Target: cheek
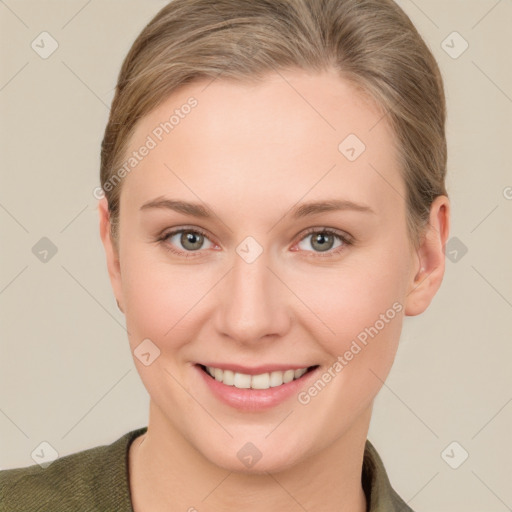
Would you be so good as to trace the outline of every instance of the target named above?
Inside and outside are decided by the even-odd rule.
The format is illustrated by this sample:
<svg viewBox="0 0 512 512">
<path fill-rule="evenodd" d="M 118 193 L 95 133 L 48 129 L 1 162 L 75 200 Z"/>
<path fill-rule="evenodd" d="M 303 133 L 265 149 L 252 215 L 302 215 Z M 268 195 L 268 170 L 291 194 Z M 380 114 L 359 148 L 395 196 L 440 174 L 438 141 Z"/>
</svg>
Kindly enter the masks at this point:
<svg viewBox="0 0 512 512">
<path fill-rule="evenodd" d="M 397 350 L 403 323 L 404 300 L 403 293 L 403 275 L 404 262 L 391 251 L 381 253 L 380 258 L 370 258 L 367 265 L 362 265 L 351 272 L 347 272 L 345 279 L 338 281 L 339 297 L 337 307 L 331 307 L 326 322 L 330 322 L 337 335 L 332 337 L 335 341 L 329 344 L 328 351 L 341 365 L 340 378 L 337 384 L 340 398 L 356 408 L 374 398 L 380 389 L 392 366 Z"/>
<path fill-rule="evenodd" d="M 299 400 L 301 404 L 310 403 L 324 404 L 320 408 L 317 404 L 316 414 L 328 414 L 325 420 L 335 425 L 346 425 L 350 418 L 358 417 L 370 404 L 381 388 L 392 366 L 398 346 L 403 320 L 403 306 L 400 299 L 400 288 L 391 272 L 387 274 L 366 267 L 364 272 L 354 269 L 335 279 L 334 275 L 305 284 L 302 291 L 312 299 L 311 308 L 318 316 L 304 316 L 302 320 L 303 326 L 328 355 L 320 378 L 321 382 L 304 391 Z"/>
<path fill-rule="evenodd" d="M 331 421 L 344 422 L 348 411 L 358 414 L 364 410 L 376 396 L 391 368 L 397 351 L 403 320 L 403 296 L 402 261 L 391 251 L 382 251 L 379 258 L 376 253 L 341 265 L 338 271 L 318 271 L 314 277 L 303 278 L 296 294 L 301 297 L 308 297 L 308 305 L 315 315 L 306 312 L 302 318 L 303 326 L 322 347 L 323 351 L 329 355 L 322 380 L 331 391 L 324 394 L 322 400 L 334 400 L 332 407 L 325 406 L 325 410 L 331 410 Z M 317 392 L 313 388 L 312 397 Z M 305 399 L 309 397 L 307 389 Z"/>
<path fill-rule="evenodd" d="M 207 294 L 211 286 L 207 277 L 199 265 L 173 265 L 165 261 L 164 257 L 157 260 L 141 251 L 137 251 L 126 252 L 121 270 L 122 274 L 126 322 L 130 337 L 132 348 L 146 338 L 152 339 L 157 346 L 165 344 L 166 348 L 180 345 L 180 340 L 189 338 L 193 333 L 191 329 L 198 322 L 197 315 L 201 310 L 200 302 Z"/>
<path fill-rule="evenodd" d="M 303 272 L 295 275 L 289 273 L 288 277 L 294 284 L 293 288 L 304 303 L 302 320 L 308 323 L 309 330 L 314 331 L 316 339 L 323 340 L 325 350 L 334 356 L 344 353 L 350 347 L 352 340 L 359 339 L 362 343 L 376 333 L 372 326 L 376 326 L 381 344 L 391 343 L 400 335 L 403 294 L 402 264 L 389 252 L 387 257 L 380 256 L 378 263 L 375 256 L 341 263 L 338 268 L 319 269 L 305 278 Z"/>
</svg>

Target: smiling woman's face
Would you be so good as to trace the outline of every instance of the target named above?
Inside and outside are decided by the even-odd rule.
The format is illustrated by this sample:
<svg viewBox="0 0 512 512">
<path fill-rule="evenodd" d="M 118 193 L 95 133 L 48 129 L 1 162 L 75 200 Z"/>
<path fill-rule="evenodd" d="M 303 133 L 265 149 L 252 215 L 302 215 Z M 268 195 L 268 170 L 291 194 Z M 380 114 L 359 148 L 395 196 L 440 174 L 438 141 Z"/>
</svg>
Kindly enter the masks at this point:
<svg viewBox="0 0 512 512">
<path fill-rule="evenodd" d="M 132 352 L 144 341 L 151 361 L 159 348 L 159 356 L 147 366 L 134 356 L 135 363 L 151 399 L 150 428 L 175 438 L 182 438 L 213 463 L 232 470 L 243 470 L 237 453 L 249 441 L 264 455 L 254 468 L 263 472 L 288 467 L 331 446 L 355 430 L 365 437 L 373 401 L 391 367 L 397 349 L 404 315 L 422 312 L 412 293 L 420 262 L 406 235 L 405 186 L 399 174 L 390 130 L 381 113 L 334 73 L 308 75 L 300 71 L 269 75 L 263 84 L 249 85 L 219 79 L 185 86 L 140 122 L 131 142 L 130 153 L 144 145 L 149 134 L 158 143 L 123 180 L 120 204 L 119 267 L 105 236 L 112 286 L 126 318 Z M 275 386 L 268 391 L 241 391 L 214 381 L 199 368 L 198 363 L 221 367 L 245 367 L 263 373 L 259 367 L 296 368 L 318 366 L 314 374 L 306 374 L 278 400 Z M 192 96 L 199 102 L 159 142 L 153 131 Z M 182 208 L 152 207 L 147 203 L 164 200 L 195 203 L 210 214 L 198 217 Z M 363 208 L 300 208 L 306 203 L 320 203 L 350 200 Z M 352 133 L 367 146 L 361 154 L 354 137 L 338 147 Z M 259 394 L 262 401 L 239 402 L 249 393 Z M 102 230 L 106 233 L 105 199 L 102 203 Z M 222 390 L 233 391 L 230 399 L 222 395 Z M 325 384 L 311 390 L 319 379 Z"/>
</svg>

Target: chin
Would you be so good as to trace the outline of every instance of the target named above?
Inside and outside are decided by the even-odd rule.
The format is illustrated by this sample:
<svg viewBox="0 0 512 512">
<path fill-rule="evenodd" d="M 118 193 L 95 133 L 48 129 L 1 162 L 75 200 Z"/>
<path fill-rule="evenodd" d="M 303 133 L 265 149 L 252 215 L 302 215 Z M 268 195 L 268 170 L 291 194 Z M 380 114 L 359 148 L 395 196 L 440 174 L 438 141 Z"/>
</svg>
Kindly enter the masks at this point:
<svg viewBox="0 0 512 512">
<path fill-rule="evenodd" d="M 251 466 L 250 465 L 246 465 L 239 460 L 237 456 L 227 458 L 224 456 L 217 458 L 210 459 L 213 464 L 228 471 L 239 474 L 248 475 L 265 475 L 269 473 L 278 473 L 287 469 L 295 465 L 297 461 L 280 453 L 278 458 L 273 457 L 269 459 L 262 454 L 261 458 Z"/>
</svg>

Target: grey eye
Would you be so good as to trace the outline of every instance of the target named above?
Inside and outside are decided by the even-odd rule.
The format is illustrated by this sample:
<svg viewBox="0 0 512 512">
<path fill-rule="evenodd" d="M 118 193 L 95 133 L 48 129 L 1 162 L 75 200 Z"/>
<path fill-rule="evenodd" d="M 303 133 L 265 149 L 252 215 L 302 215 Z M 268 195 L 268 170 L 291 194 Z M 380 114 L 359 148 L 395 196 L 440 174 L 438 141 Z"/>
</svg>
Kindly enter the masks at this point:
<svg viewBox="0 0 512 512">
<path fill-rule="evenodd" d="M 342 240 L 341 236 L 324 230 L 325 231 L 318 231 L 307 234 L 301 241 L 299 244 L 300 249 L 308 251 L 308 247 L 302 246 L 300 244 L 305 244 L 308 239 L 311 239 L 310 246 L 317 252 L 325 252 L 340 246 Z M 337 238 L 339 241 L 338 245 L 334 245 L 336 240 Z"/>
<path fill-rule="evenodd" d="M 171 243 L 179 249 L 184 249 L 187 251 L 195 251 L 206 248 L 202 246 L 207 242 L 211 243 L 207 237 L 201 233 L 197 231 L 190 229 L 182 229 L 168 234 L 166 238 Z"/>
</svg>

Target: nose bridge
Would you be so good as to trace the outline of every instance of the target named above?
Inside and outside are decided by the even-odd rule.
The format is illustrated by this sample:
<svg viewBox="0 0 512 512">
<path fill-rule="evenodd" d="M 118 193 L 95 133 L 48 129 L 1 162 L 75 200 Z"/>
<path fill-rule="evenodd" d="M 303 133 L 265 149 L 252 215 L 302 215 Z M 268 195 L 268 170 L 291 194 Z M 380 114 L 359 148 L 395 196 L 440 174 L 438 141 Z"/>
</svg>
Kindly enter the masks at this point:
<svg viewBox="0 0 512 512">
<path fill-rule="evenodd" d="M 221 333 L 226 334 L 238 341 L 246 342 L 257 341 L 264 336 L 282 334 L 287 327 L 287 308 L 283 294 L 282 285 L 270 269 L 272 265 L 268 253 L 257 248 L 253 241 L 250 240 L 246 243 L 242 242 L 238 247 L 233 257 L 233 263 L 231 271 L 225 279 L 221 290 L 222 296 L 217 305 L 217 327 Z"/>
</svg>

